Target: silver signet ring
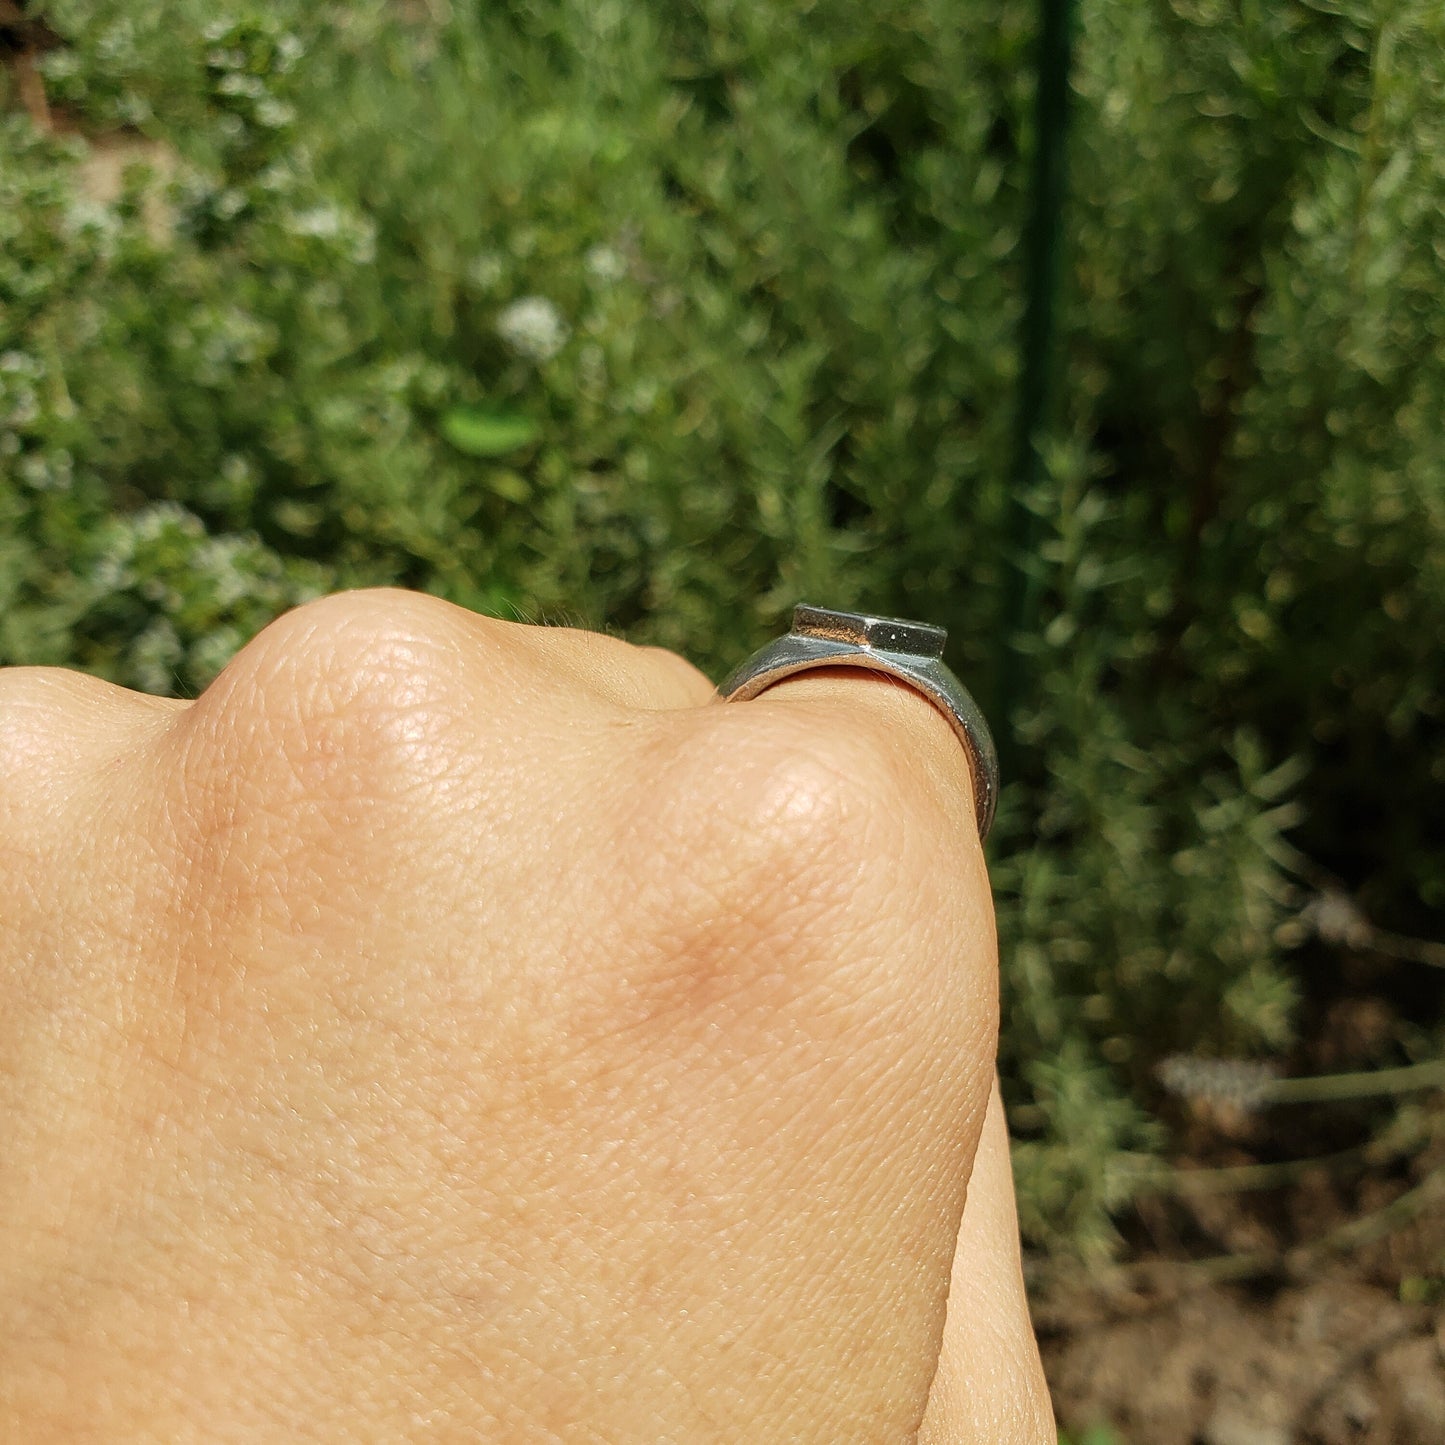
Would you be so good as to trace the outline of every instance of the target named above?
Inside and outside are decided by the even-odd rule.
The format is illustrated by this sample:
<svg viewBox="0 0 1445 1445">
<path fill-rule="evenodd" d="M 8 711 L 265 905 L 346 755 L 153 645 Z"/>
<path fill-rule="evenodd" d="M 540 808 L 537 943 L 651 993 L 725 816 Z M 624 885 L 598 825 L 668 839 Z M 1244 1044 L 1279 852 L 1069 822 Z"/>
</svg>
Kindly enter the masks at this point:
<svg viewBox="0 0 1445 1445">
<path fill-rule="evenodd" d="M 794 609 L 791 630 L 749 657 L 717 689 L 725 701 L 745 701 L 792 676 L 819 667 L 855 666 L 886 674 L 919 691 L 944 713 L 963 745 L 969 762 L 980 838 L 986 837 L 994 818 L 999 784 L 998 758 L 987 723 L 969 692 L 941 660 L 947 631 L 925 623 L 799 605 Z"/>
</svg>

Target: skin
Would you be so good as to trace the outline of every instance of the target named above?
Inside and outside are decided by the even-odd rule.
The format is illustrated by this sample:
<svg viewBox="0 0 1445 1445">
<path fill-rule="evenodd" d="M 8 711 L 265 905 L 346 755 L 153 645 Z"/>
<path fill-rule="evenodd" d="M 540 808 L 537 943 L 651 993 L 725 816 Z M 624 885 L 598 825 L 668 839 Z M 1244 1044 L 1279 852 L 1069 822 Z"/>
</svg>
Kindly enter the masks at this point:
<svg viewBox="0 0 1445 1445">
<path fill-rule="evenodd" d="M 293 611 L 256 637 L 196 702 L 157 700 L 57 669 L 0 670 L 0 1439 L 35 1441 L 877 1441 L 1041 1445 L 1055 1436 L 1021 1284 L 1006 1133 L 994 1081 L 996 954 L 991 903 L 962 750 L 928 702 L 883 678 L 809 674 L 745 704 L 720 705 L 707 679 L 677 656 L 582 632 L 506 625 L 412 593 L 341 594 Z"/>
</svg>

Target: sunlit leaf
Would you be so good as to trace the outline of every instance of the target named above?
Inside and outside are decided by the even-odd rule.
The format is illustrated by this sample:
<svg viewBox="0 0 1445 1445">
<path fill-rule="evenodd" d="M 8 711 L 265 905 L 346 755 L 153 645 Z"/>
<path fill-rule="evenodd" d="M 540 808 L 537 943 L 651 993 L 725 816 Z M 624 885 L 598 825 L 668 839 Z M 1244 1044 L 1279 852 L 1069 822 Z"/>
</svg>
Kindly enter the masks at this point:
<svg viewBox="0 0 1445 1445">
<path fill-rule="evenodd" d="M 444 414 L 441 423 L 442 434 L 453 447 L 467 455 L 477 457 L 500 457 L 522 449 L 534 443 L 540 436 L 540 427 L 534 419 L 519 413 L 507 412 L 491 412 L 469 407 L 456 407 Z"/>
</svg>

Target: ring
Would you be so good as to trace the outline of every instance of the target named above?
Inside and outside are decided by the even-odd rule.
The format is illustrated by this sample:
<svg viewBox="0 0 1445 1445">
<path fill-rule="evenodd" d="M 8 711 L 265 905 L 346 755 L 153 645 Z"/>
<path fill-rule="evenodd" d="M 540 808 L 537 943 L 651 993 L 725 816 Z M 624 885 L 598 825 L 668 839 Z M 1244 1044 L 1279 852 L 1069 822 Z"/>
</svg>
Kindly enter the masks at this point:
<svg viewBox="0 0 1445 1445">
<path fill-rule="evenodd" d="M 986 837 L 994 818 L 999 784 L 998 758 L 988 725 L 969 692 L 940 659 L 947 636 L 944 628 L 909 620 L 878 617 L 799 604 L 794 610 L 791 630 L 749 657 L 725 679 L 718 690 L 724 701 L 746 701 L 800 672 L 821 667 L 855 666 L 889 675 L 921 693 L 945 714 L 968 754 L 980 839 Z"/>
</svg>

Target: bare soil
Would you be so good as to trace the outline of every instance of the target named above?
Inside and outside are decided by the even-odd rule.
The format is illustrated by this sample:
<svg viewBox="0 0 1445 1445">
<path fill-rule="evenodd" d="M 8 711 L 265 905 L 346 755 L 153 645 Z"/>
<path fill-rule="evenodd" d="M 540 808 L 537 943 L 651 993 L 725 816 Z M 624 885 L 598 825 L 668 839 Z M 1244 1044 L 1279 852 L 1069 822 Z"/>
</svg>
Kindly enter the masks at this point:
<svg viewBox="0 0 1445 1445">
<path fill-rule="evenodd" d="M 1204 1221 L 1225 1250 L 1200 1263 L 1145 1248 L 1122 1270 L 1035 1290 L 1036 1317 L 1060 1423 L 1076 1440 L 1094 1426 L 1108 1426 L 1121 1445 L 1445 1445 L 1445 1191 L 1435 1145 L 1390 1177 L 1382 1170 L 1343 1185 L 1308 1176 L 1274 1195 L 1210 1200 Z M 1176 1201 L 1170 1207 L 1175 1217 L 1197 1211 Z M 1235 1264 L 1242 1279 L 1221 1282 Z M 1148 1235 L 1166 1237 L 1157 1222 Z"/>
<path fill-rule="evenodd" d="M 1262 1298 L 1238 1288 L 1204 1287 L 1126 1318 L 1105 1319 L 1064 1332 L 1044 1334 L 1045 1360 L 1061 1424 L 1075 1432 L 1106 1423 L 1129 1445 L 1445 1445 L 1445 1305 L 1402 1304 L 1397 1293 L 1342 1272 Z"/>
</svg>

